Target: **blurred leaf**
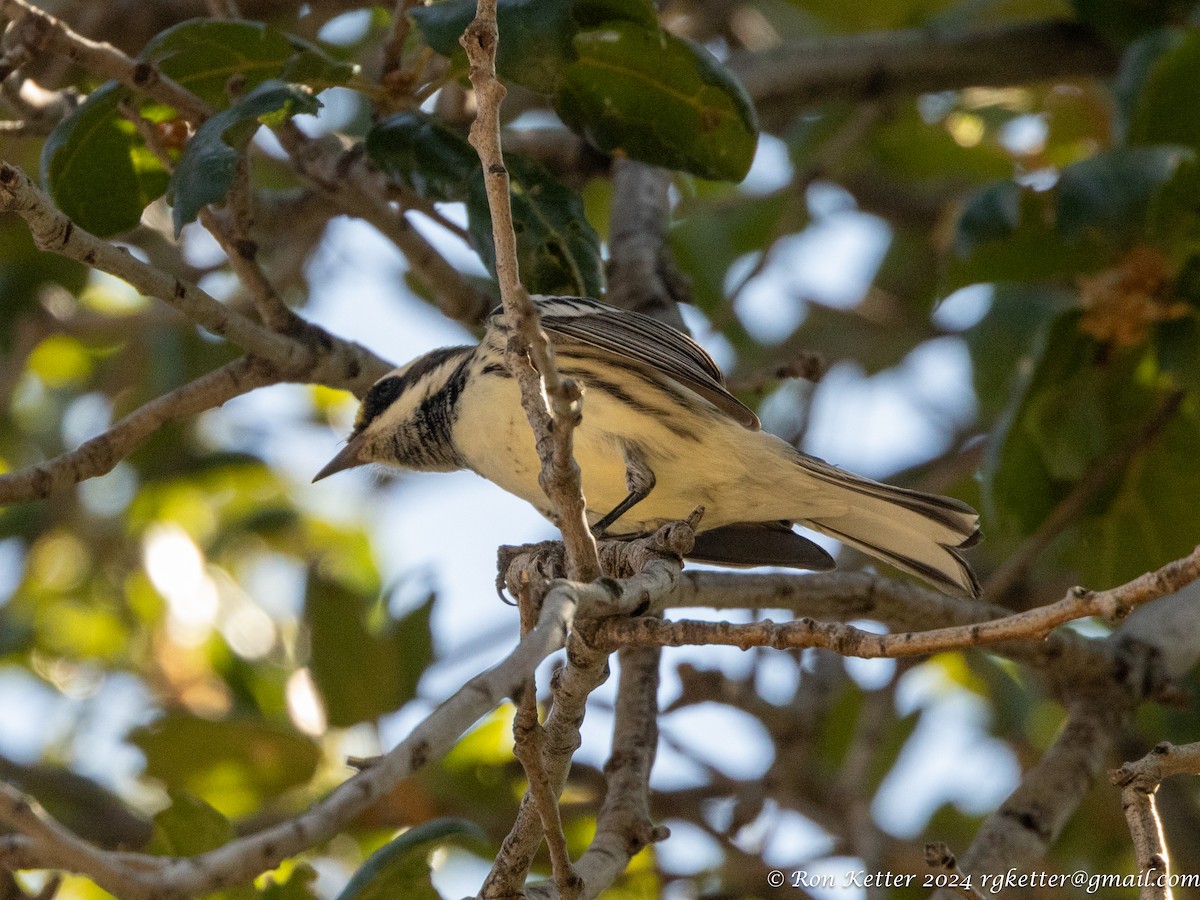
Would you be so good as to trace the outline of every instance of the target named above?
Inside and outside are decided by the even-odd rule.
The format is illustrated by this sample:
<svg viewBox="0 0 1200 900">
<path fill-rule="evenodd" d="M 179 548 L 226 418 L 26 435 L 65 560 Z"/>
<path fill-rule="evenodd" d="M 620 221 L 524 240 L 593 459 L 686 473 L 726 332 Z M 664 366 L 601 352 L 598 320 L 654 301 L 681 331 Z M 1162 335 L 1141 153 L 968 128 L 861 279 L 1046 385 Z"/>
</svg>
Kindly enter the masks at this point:
<svg viewBox="0 0 1200 900">
<path fill-rule="evenodd" d="M 650 28 L 627 21 L 612 21 L 601 27 L 578 32 L 573 41 L 578 58 L 565 69 L 556 97 L 556 108 L 566 124 L 606 152 L 619 153 L 660 166 L 687 171 L 708 179 L 740 181 L 749 169 L 757 146 L 758 126 L 751 102 L 737 79 L 706 50 L 657 28 Z"/>
<path fill-rule="evenodd" d="M 226 817 L 204 801 L 186 794 L 172 793 L 170 806 L 154 817 L 154 831 L 147 853 L 165 856 L 193 856 L 221 847 L 237 837 L 233 827 Z M 207 900 L 251 900 L 259 895 L 251 885 L 247 884 L 206 895 Z"/>
<path fill-rule="evenodd" d="M 1132 137 L 1135 119 L 1138 115 L 1138 109 L 1148 101 L 1155 102 L 1159 93 L 1163 94 L 1162 100 L 1168 101 L 1174 98 L 1169 86 L 1163 85 L 1166 90 L 1152 90 L 1143 98 L 1143 92 L 1161 57 L 1184 41 L 1184 33 L 1171 29 L 1163 29 L 1145 35 L 1130 45 L 1123 54 L 1112 90 L 1124 127 L 1124 132 L 1131 143 L 1146 143 L 1139 138 Z M 1146 125 L 1152 128 L 1156 125 L 1146 116 Z"/>
<path fill-rule="evenodd" d="M 1174 378 L 1179 387 L 1200 394 L 1200 325 L 1196 311 L 1186 317 L 1173 321 L 1159 323 L 1154 330 L 1153 342 L 1156 349 L 1158 366 L 1162 372 Z"/>
<path fill-rule="evenodd" d="M 955 140 L 945 122 L 931 124 L 921 117 L 917 104 L 908 102 L 869 133 L 863 149 L 872 157 L 876 165 L 886 173 L 908 181 L 944 182 L 948 172 L 958 177 L 979 180 L 1010 176 L 1012 171 L 1012 158 L 994 138 L 995 127 L 985 138 L 970 146 L 964 146 Z M 969 115 L 978 121 L 981 111 L 974 110 L 969 113 L 959 112 L 959 116 Z M 1004 118 L 1011 119 L 1015 114 L 1005 109 Z"/>
<path fill-rule="evenodd" d="M 505 162 L 510 178 L 510 192 L 521 280 L 531 293 L 579 295 L 597 297 L 603 294 L 604 277 L 598 236 L 587 222 L 579 195 L 563 185 L 539 165 L 514 155 L 505 155 Z M 495 252 L 490 211 L 482 169 L 475 165 L 467 196 L 468 225 L 473 244 L 490 271 L 495 272 Z"/>
<path fill-rule="evenodd" d="M 1079 311 L 1062 314 L 1049 331 L 1028 384 L 996 430 L 984 463 L 983 484 L 995 533 L 1017 537 L 1031 533 L 1099 459 L 1118 450 L 1154 413 L 1165 396 L 1145 346 L 1122 349 L 1100 344 L 1079 332 Z M 1074 561 L 1081 572 L 1097 576 L 1097 587 L 1113 586 L 1122 574 L 1145 571 L 1166 561 L 1163 547 L 1193 546 L 1200 529 L 1195 505 L 1180 502 L 1193 475 L 1179 455 L 1196 422 L 1183 415 L 1148 450 L 1141 451 L 1117 481 L 1097 494 L 1084 512 L 1086 540 L 1076 534 L 1068 543 L 1079 556 Z M 1170 487 L 1166 472 L 1178 465 L 1176 487 Z"/>
<path fill-rule="evenodd" d="M 392 619 L 383 603 L 371 604 L 364 596 L 313 571 L 308 578 L 304 614 L 310 633 L 311 658 L 308 665 L 324 701 L 330 725 L 343 728 L 394 712 L 414 697 L 418 681 L 433 658 L 430 618 L 434 597 L 399 619 Z"/>
<path fill-rule="evenodd" d="M 1174 147 L 1134 148 L 1108 150 L 1067 167 L 1062 174 L 1057 189 L 1058 201 L 1056 215 L 1058 231 L 1069 240 L 1079 237 L 1086 229 L 1102 232 L 1110 243 L 1131 241 L 1145 226 L 1148 212 L 1157 193 L 1192 154 Z"/>
<path fill-rule="evenodd" d="M 249 141 L 265 119 L 278 120 L 302 113 L 315 113 L 321 104 L 314 96 L 296 86 L 272 81 L 261 84 L 229 107 L 205 121 L 189 141 L 170 179 L 168 198 L 173 207 L 173 221 L 177 238 L 184 225 L 193 222 L 204 206 L 222 200 L 232 186 L 237 164 Z"/>
<path fill-rule="evenodd" d="M 991 306 L 987 314 L 964 334 L 971 357 L 975 391 L 981 405 L 981 413 L 985 422 L 991 422 L 1012 400 L 1015 391 L 1022 389 L 1019 373 L 1030 370 L 1045 339 L 1045 330 L 1060 313 L 1077 303 L 1074 293 L 1041 285 L 1013 283 L 996 285 Z"/>
<path fill-rule="evenodd" d="M 1195 465 L 1196 449 L 1200 444 L 1200 411 L 1197 407 L 1197 394 L 1191 394 L 1178 413 L 1148 449 L 1137 454 L 1120 479 L 1115 493 L 1097 514 L 1087 517 L 1064 545 L 1063 559 L 1077 570 L 1082 581 L 1098 590 L 1113 587 L 1188 553 L 1196 546 L 1200 530 L 1200 468 Z"/>
<path fill-rule="evenodd" d="M 1050 192 L 1037 193 L 1027 189 L 1018 189 L 1017 196 L 1019 214 L 1013 226 L 1010 189 L 993 185 L 973 195 L 964 210 L 954 242 L 955 252 L 946 263 L 941 288 L 946 295 L 963 286 L 978 283 L 1032 282 L 1077 272 L 1095 271 L 1111 259 L 1113 250 L 1105 242 L 1067 239 L 1054 225 L 1055 196 Z"/>
<path fill-rule="evenodd" d="M 981 244 L 1010 237 L 1020 225 L 1022 208 L 1022 188 L 1012 179 L 1004 179 L 982 186 L 974 191 L 960 214 L 955 233 L 954 249 L 961 256 L 967 256 Z"/>
<path fill-rule="evenodd" d="M 496 64 L 498 75 L 539 93 L 548 94 L 554 91 L 564 67 L 574 59 L 571 40 L 576 28 L 571 16 L 571 0 L 500 0 L 497 10 L 498 29 L 501 36 Z M 477 11 L 475 0 L 446 0 L 427 6 L 418 6 L 409 12 L 429 46 L 444 56 L 461 59 L 464 55 L 458 41 Z"/>
<path fill-rule="evenodd" d="M 414 190 L 420 196 L 433 201 L 462 201 L 466 199 L 470 182 L 480 170 L 479 157 L 464 137 L 427 114 L 414 110 L 399 113 L 382 121 L 368 133 L 365 144 L 368 153 L 377 166 L 390 177 Z"/>
<path fill-rule="evenodd" d="M 1192 5 L 1188 0 L 1070 0 L 1078 17 L 1111 43 L 1121 46 L 1148 32 L 1166 25 L 1186 21 Z"/>
<path fill-rule="evenodd" d="M 7 350 L 14 333 L 15 323 L 24 315 L 36 309 L 36 301 L 41 287 L 49 283 L 58 284 L 73 294 L 82 290 L 87 281 L 87 270 L 81 264 L 58 255 L 37 250 L 27 225 L 15 213 L 0 214 L 0 350 Z"/>
<path fill-rule="evenodd" d="M 163 72 L 214 107 L 221 108 L 231 102 L 230 86 L 236 80 L 237 93 L 241 94 L 269 79 L 305 84 L 316 90 L 345 83 L 355 72 L 356 66 L 337 60 L 315 45 L 260 22 L 196 18 L 179 23 L 158 34 L 143 49 L 139 58 L 159 63 Z"/>
<path fill-rule="evenodd" d="M 43 146 L 41 158 L 41 180 L 60 209 L 77 224 L 102 237 L 129 230 L 139 223 L 143 209 L 166 190 L 168 174 L 162 164 L 143 144 L 132 123 L 125 120 L 118 113 L 119 104 L 131 96 L 128 89 L 113 81 L 93 91 L 81 106 L 57 125 Z"/>
<path fill-rule="evenodd" d="M 154 831 L 147 852 L 158 855 L 171 856 L 182 856 L 195 855 L 220 847 L 237 837 L 230 821 L 213 807 L 199 798 L 183 793 L 172 793 L 170 805 L 154 817 Z"/>
<path fill-rule="evenodd" d="M 320 759 L 320 750 L 312 740 L 290 729 L 251 720 L 208 720 L 180 712 L 171 712 L 148 725 L 134 729 L 127 738 L 146 755 L 146 776 L 160 780 L 171 790 L 189 793 L 205 799 L 227 817 L 243 815 L 259 808 L 262 802 L 310 780 Z"/>
<path fill-rule="evenodd" d="M 338 895 L 337 900 L 389 900 L 396 897 L 403 897 L 407 900 L 440 900 L 440 896 L 431 883 L 428 855 L 451 838 L 464 837 L 486 843 L 486 834 L 472 822 L 459 819 L 436 819 L 411 828 L 373 853 L 355 873 L 342 892 Z"/>
<path fill-rule="evenodd" d="M 319 876 L 314 868 L 306 863 L 301 863 L 294 866 L 281 881 L 276 874 L 265 876 L 264 883 L 260 888 L 257 896 L 264 900 L 316 900 L 317 896 L 312 886 Z"/>
</svg>

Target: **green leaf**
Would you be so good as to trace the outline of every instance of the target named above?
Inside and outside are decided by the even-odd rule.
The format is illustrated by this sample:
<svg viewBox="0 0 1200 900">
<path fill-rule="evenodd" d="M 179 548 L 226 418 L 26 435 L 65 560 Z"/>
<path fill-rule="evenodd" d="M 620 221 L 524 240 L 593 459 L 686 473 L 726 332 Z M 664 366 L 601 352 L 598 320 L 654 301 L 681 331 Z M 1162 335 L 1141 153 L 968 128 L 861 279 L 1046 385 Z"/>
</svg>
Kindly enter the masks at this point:
<svg viewBox="0 0 1200 900">
<path fill-rule="evenodd" d="M 0 214 L 0 350 L 7 350 L 15 334 L 14 325 L 21 317 L 37 308 L 37 299 L 43 285 L 50 283 L 59 284 L 74 295 L 82 289 L 87 281 L 87 270 L 81 264 L 58 255 L 37 249 L 26 224 L 14 213 Z"/>
<path fill-rule="evenodd" d="M 998 240 L 1010 237 L 1020 224 L 1022 188 L 1013 180 L 1005 179 L 978 188 L 973 192 L 964 206 L 957 224 L 954 241 L 955 250 L 961 256 L 968 256 L 976 247 L 989 241 Z"/>
<path fill-rule="evenodd" d="M 601 296 L 603 292 L 603 268 L 598 237 L 586 219 L 582 201 L 578 194 L 563 185 L 539 165 L 514 155 L 505 155 L 505 163 L 509 171 L 511 200 L 521 280 L 532 293 Z M 491 218 L 482 170 L 477 165 L 469 186 L 467 204 L 469 231 L 473 244 L 490 271 L 495 272 L 495 252 Z"/>
<path fill-rule="evenodd" d="M 468 838 L 473 841 L 486 842 L 487 838 L 483 830 L 472 822 L 460 819 L 443 818 L 429 821 L 409 829 L 390 842 L 374 852 L 356 872 L 336 900 L 390 900 L 399 896 L 411 900 L 440 900 L 440 896 L 431 883 L 428 857 L 431 852 L 451 838 Z"/>
<path fill-rule="evenodd" d="M 296 86 L 272 81 L 261 84 L 234 104 L 205 121 L 190 140 L 171 177 L 167 198 L 172 203 L 175 232 L 177 238 L 184 225 L 193 222 L 204 206 L 221 200 L 230 191 L 239 159 L 263 120 L 269 118 L 273 121 L 301 113 L 315 113 L 321 104 L 314 96 Z"/>
<path fill-rule="evenodd" d="M 1153 339 L 1159 369 L 1172 378 L 1179 387 L 1200 394 L 1200 324 L 1197 313 L 1193 311 L 1186 318 L 1160 323 L 1154 328 Z"/>
<path fill-rule="evenodd" d="M 230 821 L 217 810 L 201 799 L 183 793 L 172 793 L 170 805 L 154 817 L 153 834 L 146 852 L 163 856 L 193 856 L 221 847 L 235 839 L 236 833 Z M 259 895 L 251 884 L 246 884 L 206 895 L 206 900 L 253 900 Z"/>
<path fill-rule="evenodd" d="M 392 619 L 383 603 L 369 603 L 362 595 L 313 571 L 308 579 L 304 617 L 310 631 L 310 671 L 324 701 L 330 725 L 344 728 L 395 711 L 414 697 L 421 676 L 434 657 L 430 621 L 434 597 L 401 618 Z"/>
<path fill-rule="evenodd" d="M 1068 291 L 1035 284 L 1012 283 L 996 285 L 990 310 L 977 324 L 963 334 L 971 356 L 974 386 L 984 421 L 991 421 L 1012 402 L 1016 392 L 1024 389 L 1019 373 L 1031 369 L 1044 342 L 1046 331 L 1059 314 L 1077 303 L 1075 295 Z"/>
<path fill-rule="evenodd" d="M 500 38 L 496 65 L 499 76 L 540 93 L 548 94 L 554 91 L 563 70 L 574 58 L 571 41 L 576 29 L 571 16 L 571 0 L 500 0 L 497 10 L 497 21 Z M 418 6 L 409 13 L 430 47 L 442 55 L 460 60 L 464 57 L 458 40 L 476 13 L 475 0 L 447 0 L 427 6 Z"/>
<path fill-rule="evenodd" d="M 157 855 L 174 856 L 186 856 L 200 854 L 222 846 L 237 837 L 235 831 L 229 820 L 213 807 L 201 799 L 184 793 L 172 793 L 171 804 L 154 817 L 154 830 L 147 852 Z"/>
<path fill-rule="evenodd" d="M 102 238 L 136 227 L 146 206 L 166 189 L 168 175 L 162 164 L 143 144 L 132 123 L 121 118 L 118 112 L 119 105 L 131 96 L 128 88 L 111 81 L 95 90 L 80 107 L 56 126 L 44 144 L 41 159 L 41 179 L 59 208 L 77 224 Z"/>
<path fill-rule="evenodd" d="M 321 756 L 318 746 L 310 739 L 292 730 L 262 722 L 235 720 L 210 720 L 182 713 L 168 713 L 151 724 L 133 730 L 127 739 L 146 756 L 146 775 L 161 781 L 170 789 L 202 797 L 228 817 L 243 815 L 257 809 L 261 802 L 311 780 Z"/>
<path fill-rule="evenodd" d="M 378 167 L 390 177 L 414 190 L 422 197 L 436 201 L 465 201 L 470 183 L 480 170 L 479 158 L 466 139 L 431 116 L 418 111 L 405 111 L 383 120 L 368 133 L 365 143 L 368 154 Z"/>
<path fill-rule="evenodd" d="M 1173 147 L 1131 147 L 1108 150 L 1067 167 L 1063 172 L 1057 188 L 1057 230 L 1068 239 L 1074 239 L 1087 230 L 1102 232 L 1108 241 L 1129 243 L 1144 229 L 1152 202 L 1159 191 L 1192 155 L 1189 151 Z"/>
<path fill-rule="evenodd" d="M 131 90 L 111 81 L 94 91 L 85 102 L 54 129 L 43 147 L 40 177 L 58 206 L 79 225 L 101 236 L 110 236 L 137 226 L 145 206 L 163 194 L 168 185 L 168 173 L 155 154 L 148 149 L 132 124 L 119 115 L 120 103 L 134 99 Z M 174 26 L 151 39 L 139 58 L 157 63 L 161 71 L 217 108 L 228 105 L 231 79 L 243 93 L 270 78 L 309 85 L 315 90 L 346 82 L 356 67 L 337 61 L 316 46 L 260 23 L 195 19 Z M 162 107 L 147 117 L 169 118 L 171 112 Z"/>
<path fill-rule="evenodd" d="M 604 26 L 579 32 L 572 41 L 579 59 L 566 67 L 556 97 L 556 108 L 566 124 L 606 152 L 621 153 L 652 164 L 687 171 L 705 178 L 740 181 L 749 169 L 757 144 L 757 120 L 748 96 L 734 76 L 703 48 L 664 32 L 627 21 L 613 21 Z"/>
<path fill-rule="evenodd" d="M 277 880 L 277 875 L 266 875 L 266 882 L 259 890 L 258 897 L 262 900 L 316 900 L 317 895 L 311 886 L 316 881 L 318 874 L 314 868 L 306 863 L 301 863 L 294 866 L 283 881 Z"/>
<path fill-rule="evenodd" d="M 1200 416 L 1196 394 L 1190 395 L 1172 421 L 1149 447 L 1135 456 L 1098 514 L 1086 518 L 1064 544 L 1064 561 L 1076 569 L 1084 583 L 1099 590 L 1113 587 L 1192 551 L 1200 528 L 1200 506 L 1195 502 L 1200 493 L 1200 468 L 1195 465 L 1196 447 L 1200 445 Z M 1147 417 L 1157 404 L 1148 404 L 1141 418 Z"/>
<path fill-rule="evenodd" d="M 315 45 L 259 22 L 231 20 L 192 19 L 173 26 L 154 37 L 139 54 L 141 59 L 157 62 L 163 72 L 214 107 L 225 107 L 230 101 L 230 81 L 237 78 L 240 94 L 270 79 L 305 84 L 317 90 L 345 83 L 357 71 L 355 66 L 335 59 Z"/>
<path fill-rule="evenodd" d="M 1036 363 L 1029 381 L 995 431 L 983 467 L 984 494 L 995 532 L 1014 537 L 1030 534 L 1098 459 L 1113 451 L 1137 429 L 1155 407 L 1159 389 L 1144 383 L 1145 347 L 1102 352 L 1098 343 L 1078 330 L 1080 311 L 1072 310 L 1060 315 L 1035 353 Z"/>
<path fill-rule="evenodd" d="M 980 283 L 1031 282 L 1079 272 L 1093 272 L 1113 259 L 1113 248 L 1104 240 L 1069 239 L 1055 225 L 1054 211 L 1057 198 L 1053 193 L 1019 189 L 1017 196 L 1019 211 L 1014 228 L 1010 190 L 990 184 L 968 201 L 964 215 L 966 227 L 961 222 L 954 242 L 956 251 L 947 261 L 942 280 L 942 290 L 946 294 L 966 285 Z"/>
</svg>

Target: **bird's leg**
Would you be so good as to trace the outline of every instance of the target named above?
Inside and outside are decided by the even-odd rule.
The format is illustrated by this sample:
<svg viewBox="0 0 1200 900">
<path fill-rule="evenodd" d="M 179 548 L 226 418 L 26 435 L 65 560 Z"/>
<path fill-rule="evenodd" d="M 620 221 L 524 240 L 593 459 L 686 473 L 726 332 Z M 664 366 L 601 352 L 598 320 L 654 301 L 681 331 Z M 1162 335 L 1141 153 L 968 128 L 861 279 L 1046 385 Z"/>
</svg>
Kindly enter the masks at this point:
<svg viewBox="0 0 1200 900">
<path fill-rule="evenodd" d="M 622 516 L 648 496 L 656 482 L 655 474 L 646 462 L 640 448 L 632 444 L 624 444 L 624 453 L 626 468 L 626 482 L 629 493 L 619 504 L 597 522 L 592 528 L 593 534 L 598 537 L 602 536 L 606 530 Z"/>
</svg>

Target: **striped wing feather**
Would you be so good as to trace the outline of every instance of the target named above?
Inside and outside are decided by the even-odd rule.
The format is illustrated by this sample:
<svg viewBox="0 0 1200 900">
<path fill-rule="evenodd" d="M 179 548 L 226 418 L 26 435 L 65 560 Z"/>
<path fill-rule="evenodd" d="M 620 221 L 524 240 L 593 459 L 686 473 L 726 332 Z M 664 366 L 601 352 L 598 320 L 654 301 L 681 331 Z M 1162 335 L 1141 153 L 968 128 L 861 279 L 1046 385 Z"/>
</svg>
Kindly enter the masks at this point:
<svg viewBox="0 0 1200 900">
<path fill-rule="evenodd" d="M 754 412 L 727 391 L 722 373 L 710 356 L 693 340 L 670 326 L 642 314 L 624 310 L 584 298 L 537 298 L 542 326 L 551 337 L 579 343 L 612 355 L 616 359 L 664 374 L 692 390 L 750 430 L 758 430 L 761 424 Z"/>
</svg>

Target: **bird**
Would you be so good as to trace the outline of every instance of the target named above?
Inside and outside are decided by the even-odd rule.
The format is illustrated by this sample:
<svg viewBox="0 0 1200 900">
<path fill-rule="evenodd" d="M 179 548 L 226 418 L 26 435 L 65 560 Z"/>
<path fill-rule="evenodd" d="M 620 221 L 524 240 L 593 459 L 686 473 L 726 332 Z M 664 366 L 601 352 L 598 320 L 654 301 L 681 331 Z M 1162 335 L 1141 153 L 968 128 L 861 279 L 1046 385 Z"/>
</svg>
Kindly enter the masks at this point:
<svg viewBox="0 0 1200 900">
<path fill-rule="evenodd" d="M 845 543 L 951 594 L 978 599 L 980 584 L 961 552 L 980 540 L 978 513 L 960 500 L 887 485 L 849 472 L 806 453 L 761 428 L 757 414 L 729 392 L 720 368 L 692 338 L 659 320 L 586 297 L 534 296 L 533 300 L 562 376 L 574 379 L 583 389 L 582 417 L 574 433 L 574 455 L 580 469 L 588 521 L 596 535 L 619 538 L 646 534 L 669 522 L 687 519 L 699 507 L 704 507 L 690 559 L 732 566 L 776 565 L 820 571 L 832 569 L 835 561 L 822 547 L 792 530 L 795 524 Z M 551 505 L 538 483 L 540 463 L 517 383 L 504 358 L 510 327 L 501 307 L 490 315 L 479 344 L 436 349 L 384 375 L 364 395 L 347 442 L 313 480 L 370 463 L 416 471 L 471 470 L 528 502 L 553 521 Z"/>
</svg>

